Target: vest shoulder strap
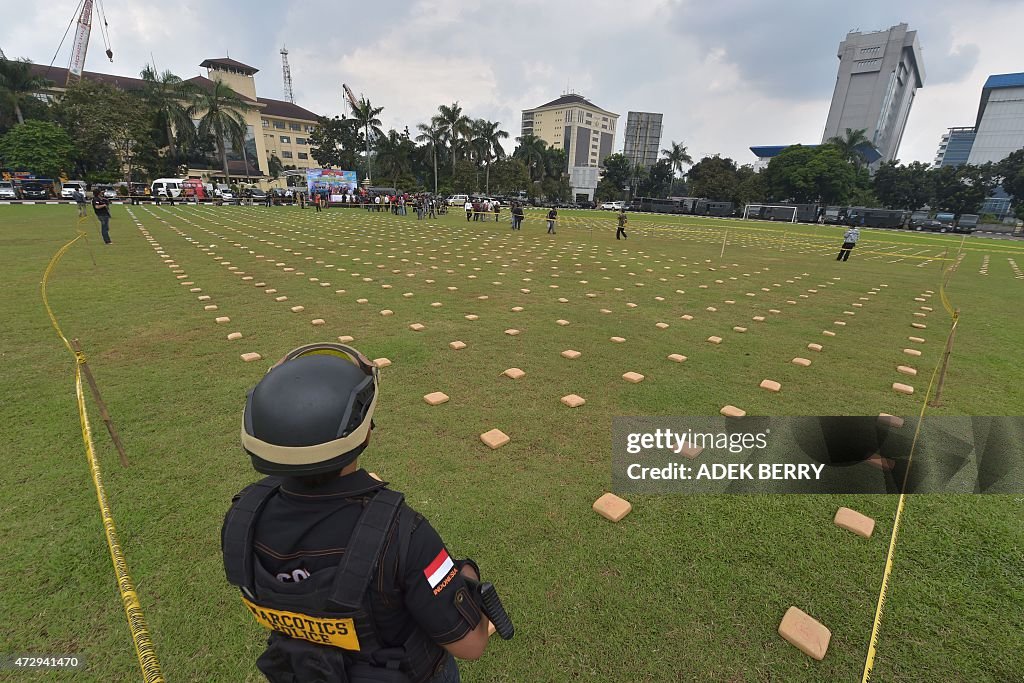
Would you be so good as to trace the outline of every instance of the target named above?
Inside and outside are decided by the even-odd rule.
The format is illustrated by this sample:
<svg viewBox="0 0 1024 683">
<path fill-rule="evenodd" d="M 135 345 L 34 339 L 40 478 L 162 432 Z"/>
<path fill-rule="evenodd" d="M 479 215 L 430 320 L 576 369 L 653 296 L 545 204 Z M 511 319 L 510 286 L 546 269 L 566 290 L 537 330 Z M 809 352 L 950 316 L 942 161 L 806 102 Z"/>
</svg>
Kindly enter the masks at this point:
<svg viewBox="0 0 1024 683">
<path fill-rule="evenodd" d="M 256 523 L 265 504 L 281 485 L 281 477 L 266 477 L 243 490 L 228 512 L 224 522 L 223 543 L 223 552 L 225 571 L 228 582 L 245 590 L 252 594 L 254 578 L 254 559 L 251 549 Z"/>
<path fill-rule="evenodd" d="M 364 596 L 395 517 L 402 506 L 404 497 L 401 493 L 380 488 L 362 512 L 340 562 L 328 602 L 347 610 L 358 610 L 362 605 Z"/>
</svg>

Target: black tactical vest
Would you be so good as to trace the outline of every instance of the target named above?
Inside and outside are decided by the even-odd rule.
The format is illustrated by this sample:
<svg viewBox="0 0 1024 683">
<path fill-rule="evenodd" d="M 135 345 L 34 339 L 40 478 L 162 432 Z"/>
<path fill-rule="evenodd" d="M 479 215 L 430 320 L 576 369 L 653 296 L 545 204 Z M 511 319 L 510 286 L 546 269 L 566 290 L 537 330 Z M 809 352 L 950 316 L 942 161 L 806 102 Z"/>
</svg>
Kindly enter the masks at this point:
<svg viewBox="0 0 1024 683">
<path fill-rule="evenodd" d="M 252 547 L 256 523 L 265 504 L 281 485 L 280 477 L 267 477 L 244 490 L 225 518 L 223 541 L 224 564 L 228 581 L 241 589 L 243 602 L 260 625 L 272 630 L 267 649 L 256 664 L 272 683 L 354 683 L 368 681 L 421 683 L 428 680 L 445 661 L 444 651 L 414 624 L 406 641 L 399 647 L 385 647 L 380 641 L 367 590 L 378 566 L 389 531 L 397 519 L 399 544 L 397 558 L 399 569 L 407 556 L 414 514 L 404 503 L 403 494 L 386 489 L 378 489 L 362 511 L 337 568 L 315 572 L 309 579 L 295 583 L 280 582 L 257 561 Z"/>
</svg>

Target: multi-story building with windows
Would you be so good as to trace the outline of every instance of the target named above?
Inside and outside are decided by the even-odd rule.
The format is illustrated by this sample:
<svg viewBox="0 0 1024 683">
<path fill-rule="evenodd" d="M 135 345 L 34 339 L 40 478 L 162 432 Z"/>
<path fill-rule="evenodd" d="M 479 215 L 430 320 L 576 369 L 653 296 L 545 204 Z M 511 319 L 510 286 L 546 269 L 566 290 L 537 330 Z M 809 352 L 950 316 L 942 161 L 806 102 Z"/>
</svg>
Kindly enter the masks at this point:
<svg viewBox="0 0 1024 683">
<path fill-rule="evenodd" d="M 522 111 L 521 135 L 533 135 L 545 141 L 549 146 L 566 152 L 569 181 L 575 198 L 592 200 L 597 186 L 598 170 L 606 157 L 613 153 L 618 115 L 600 108 L 578 94 L 565 94 L 559 98 L 533 109 Z"/>
<path fill-rule="evenodd" d="M 976 135 L 970 150 L 968 163 L 978 165 L 988 162 L 999 162 L 1010 154 L 1024 147 L 1024 73 L 990 75 L 983 86 L 976 122 Z"/>
<path fill-rule="evenodd" d="M 867 33 L 850 32 L 840 44 L 837 55 L 841 62 L 822 140 L 823 144 L 833 137 L 843 137 L 846 130 L 864 130 L 867 138 L 880 155 L 879 161 L 890 161 L 895 159 L 917 89 L 923 86 L 925 73 L 916 31 L 909 31 L 907 24 L 902 23 L 887 30 Z"/>
<path fill-rule="evenodd" d="M 969 157 L 976 135 L 976 129 L 972 127 L 949 128 L 947 132 L 943 134 L 933 165 L 934 169 L 945 166 L 957 167 L 968 162 Z"/>
<path fill-rule="evenodd" d="M 648 169 L 657 162 L 659 157 L 663 115 L 659 113 L 639 112 L 630 111 L 627 115 L 627 119 L 624 136 L 624 154 L 630 161 L 633 166 L 641 165 Z"/>
<path fill-rule="evenodd" d="M 235 149 L 235 145 L 228 141 L 228 169 L 231 182 L 267 183 L 270 175 L 270 158 L 277 155 L 284 167 L 291 166 L 300 169 L 318 166 L 311 158 L 308 136 L 317 123 L 317 114 L 294 104 L 279 100 L 258 97 L 254 77 L 258 69 L 229 58 L 206 59 L 199 65 L 207 70 L 207 77 L 197 76 L 185 80 L 196 88 L 209 90 L 217 80 L 231 87 L 250 109 L 240 113 L 246 125 L 244 149 Z M 66 89 L 65 84 L 68 79 L 67 69 L 32 64 L 32 73 L 52 82 L 43 95 L 58 98 Z M 85 71 L 81 78 L 103 83 L 124 90 L 138 91 L 146 87 L 143 79 Z M 216 159 L 194 158 L 188 160 L 187 175 L 195 178 L 210 179 L 224 177 L 221 165 Z M 196 125 L 205 112 L 198 111 L 193 116 Z"/>
</svg>

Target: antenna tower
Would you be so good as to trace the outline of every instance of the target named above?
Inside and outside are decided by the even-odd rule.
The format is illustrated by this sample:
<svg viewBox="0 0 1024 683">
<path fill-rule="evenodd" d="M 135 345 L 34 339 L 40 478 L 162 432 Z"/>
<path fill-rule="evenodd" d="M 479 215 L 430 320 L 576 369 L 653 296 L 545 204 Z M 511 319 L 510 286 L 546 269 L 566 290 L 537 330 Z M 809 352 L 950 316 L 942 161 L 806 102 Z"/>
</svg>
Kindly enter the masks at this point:
<svg viewBox="0 0 1024 683">
<path fill-rule="evenodd" d="M 288 58 L 288 50 L 283 46 L 280 51 L 282 62 L 283 79 L 284 89 L 284 96 L 287 101 L 293 104 L 295 103 L 292 80 Z"/>
</svg>

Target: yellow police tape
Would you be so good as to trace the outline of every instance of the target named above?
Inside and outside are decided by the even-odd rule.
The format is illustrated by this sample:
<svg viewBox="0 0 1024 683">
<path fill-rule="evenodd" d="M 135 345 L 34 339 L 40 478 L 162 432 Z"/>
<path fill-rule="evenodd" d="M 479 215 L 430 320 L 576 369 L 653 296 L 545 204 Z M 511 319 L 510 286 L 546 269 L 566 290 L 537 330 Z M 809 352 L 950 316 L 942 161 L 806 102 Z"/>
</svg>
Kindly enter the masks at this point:
<svg viewBox="0 0 1024 683">
<path fill-rule="evenodd" d="M 63 333 L 48 301 L 47 286 L 51 273 L 63 255 L 75 242 L 86 237 L 86 233 L 79 227 L 77 236 L 62 246 L 53 256 L 44 272 L 41 287 L 42 300 L 52 325 L 64 344 L 75 357 L 75 389 L 83 441 L 101 513 L 106 539 L 114 568 L 119 590 L 135 649 L 143 675 L 145 683 L 164 683 L 164 678 L 148 630 L 144 615 L 119 542 L 102 480 L 87 413 L 82 384 L 81 364 L 85 361 L 84 354 L 76 353 Z M 84 219 L 79 217 L 78 227 Z"/>
<path fill-rule="evenodd" d="M 893 564 L 893 559 L 902 515 L 905 508 L 906 498 L 905 488 L 907 483 L 913 455 L 918 439 L 932 389 L 941 365 L 941 360 L 933 370 L 923 400 L 911 446 L 897 507 L 886 558 L 880 590 L 871 632 L 866 659 L 861 681 L 868 683 L 875 664 L 878 638 Z M 947 309 L 952 317 L 952 324 L 946 339 L 947 346 L 957 327 L 960 315 L 948 305 L 944 291 L 945 284 L 955 269 L 951 266 L 947 266 L 940 282 L 940 294 Z"/>
</svg>

